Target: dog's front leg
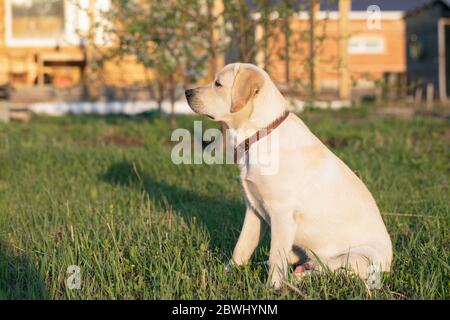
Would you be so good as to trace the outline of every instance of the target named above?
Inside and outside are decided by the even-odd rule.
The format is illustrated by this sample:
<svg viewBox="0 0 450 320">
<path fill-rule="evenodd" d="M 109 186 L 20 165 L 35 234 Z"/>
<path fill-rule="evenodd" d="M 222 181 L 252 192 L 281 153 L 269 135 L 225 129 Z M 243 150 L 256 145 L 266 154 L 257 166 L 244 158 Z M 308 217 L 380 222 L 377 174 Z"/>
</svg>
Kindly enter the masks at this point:
<svg viewBox="0 0 450 320">
<path fill-rule="evenodd" d="M 282 286 L 283 282 L 286 277 L 289 266 L 289 257 L 293 246 L 296 228 L 295 220 L 292 217 L 283 215 L 279 215 L 275 216 L 271 216 L 271 243 L 269 259 L 269 273 L 270 281 L 274 288 L 278 289 Z"/>
<path fill-rule="evenodd" d="M 242 265 L 247 263 L 262 238 L 267 227 L 267 224 L 262 217 L 251 208 L 247 206 L 247 208 L 243 225 L 238 241 L 233 252 L 232 262 L 237 265 Z"/>
</svg>

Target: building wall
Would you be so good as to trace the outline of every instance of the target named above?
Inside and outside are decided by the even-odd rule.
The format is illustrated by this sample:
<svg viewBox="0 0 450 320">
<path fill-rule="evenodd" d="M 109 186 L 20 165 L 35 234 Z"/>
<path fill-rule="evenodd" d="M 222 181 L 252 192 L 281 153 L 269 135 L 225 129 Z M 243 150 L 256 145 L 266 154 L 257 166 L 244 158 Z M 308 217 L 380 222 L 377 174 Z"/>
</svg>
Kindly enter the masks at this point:
<svg viewBox="0 0 450 320">
<path fill-rule="evenodd" d="M 381 78 L 384 73 L 402 73 L 406 71 L 405 44 L 405 25 L 402 19 L 381 21 L 381 30 L 368 30 L 366 20 L 356 20 L 352 19 L 349 23 L 350 38 L 365 39 L 381 39 L 384 44 L 383 52 L 374 54 L 366 53 L 349 53 L 349 67 L 352 79 L 362 84 Z M 316 69 L 321 88 L 338 88 L 338 68 L 339 64 L 338 47 L 339 42 L 338 20 L 318 20 L 316 39 L 320 39 L 325 34 L 324 40 L 316 40 L 317 54 L 318 54 Z M 293 33 L 290 45 L 291 51 L 290 80 L 308 80 L 309 37 L 308 33 L 309 25 L 308 19 L 294 19 L 291 24 Z M 286 83 L 285 61 L 280 57 L 284 51 L 285 41 L 281 31 L 278 31 L 279 37 L 271 43 L 271 54 L 267 68 L 276 81 L 282 83 Z"/>
<path fill-rule="evenodd" d="M 52 85 L 70 86 L 80 84 L 84 73 L 93 75 L 85 68 L 79 67 L 83 64 L 90 68 L 88 59 L 93 54 L 89 47 L 80 46 L 80 40 L 71 32 L 67 32 L 67 21 L 65 27 L 66 31 L 64 39 L 51 44 L 34 40 L 28 44 L 12 44 L 7 42 L 6 31 L 7 26 L 6 11 L 7 0 L 0 0 L 0 85 L 7 83 L 15 87 L 35 85 L 38 81 L 39 75 L 43 73 L 52 74 Z M 143 67 L 137 63 L 133 57 L 126 57 L 121 61 L 115 61 L 107 62 L 101 73 L 96 75 L 99 81 L 107 85 L 123 86 L 145 82 L 148 76 Z M 53 55 L 69 63 L 47 66 L 44 71 L 39 61 Z M 68 6 L 66 1 L 66 17 L 81 14 L 75 6 Z M 89 28 L 89 19 L 85 20 L 77 19 L 78 23 L 82 23 L 85 33 Z M 95 6 L 95 0 L 90 0 L 89 5 Z M 16 25 L 21 22 L 24 18 L 15 20 Z M 99 48 L 106 46 L 103 44 L 96 44 Z M 79 61 L 80 57 L 84 58 L 84 63 Z M 77 60 L 74 66 L 73 59 Z"/>
<path fill-rule="evenodd" d="M 0 85 L 7 83 L 17 86 L 26 85 L 33 85 L 37 80 L 40 71 L 44 71 L 42 70 L 39 63 L 40 59 L 43 55 L 53 54 L 66 55 L 69 57 L 77 56 L 78 58 L 84 54 L 78 46 L 70 45 L 61 45 L 57 51 L 55 46 L 43 45 L 44 46 L 34 45 L 12 45 L 8 43 L 6 34 L 7 28 L 7 0 L 0 0 Z M 81 75 L 80 68 L 58 66 L 54 68 L 54 75 L 60 79 L 64 79 L 65 83 L 69 81 L 79 82 Z M 29 26 L 26 24 L 26 20 L 22 17 L 13 21 L 17 30 L 25 32 Z M 44 17 L 36 22 L 41 23 L 41 27 L 49 29 L 49 26 L 55 27 L 55 20 L 50 17 Z"/>
<path fill-rule="evenodd" d="M 1 16 L 0 23 L 0 85 L 5 84 L 8 80 L 8 74 L 7 76 L 8 68 L 8 62 L 4 50 L 5 52 L 5 18 L 4 20 L 5 14 L 5 7 L 4 0 L 0 0 L 0 18 Z"/>
<path fill-rule="evenodd" d="M 424 9 L 412 14 L 406 18 L 406 33 L 407 53 L 407 74 L 412 86 L 415 87 L 418 85 L 424 86 L 428 83 L 433 83 L 436 89 L 439 88 L 439 59 L 438 36 L 438 22 L 441 17 L 449 17 L 450 10 L 444 8 L 443 4 L 438 4 Z M 419 58 L 413 58 L 411 54 L 411 49 L 410 45 L 413 37 L 416 37 L 423 51 Z"/>
</svg>

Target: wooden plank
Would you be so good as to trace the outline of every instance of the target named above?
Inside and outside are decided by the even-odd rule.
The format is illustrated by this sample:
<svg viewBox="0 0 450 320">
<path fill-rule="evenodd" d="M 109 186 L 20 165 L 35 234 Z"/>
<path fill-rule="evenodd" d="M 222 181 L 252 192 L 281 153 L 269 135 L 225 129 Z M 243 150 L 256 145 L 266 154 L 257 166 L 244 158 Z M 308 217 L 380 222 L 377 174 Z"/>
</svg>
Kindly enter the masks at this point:
<svg viewBox="0 0 450 320">
<path fill-rule="evenodd" d="M 48 61 L 53 62 L 67 62 L 72 61 L 77 62 L 81 62 L 85 60 L 84 54 L 81 52 L 61 52 L 57 53 L 51 52 L 45 52 L 40 54 L 40 60 L 41 58 L 44 62 Z"/>
<path fill-rule="evenodd" d="M 265 68 L 265 61 L 266 59 L 264 49 L 262 46 L 259 46 L 257 50 L 255 55 L 255 59 L 256 65 L 257 65 L 262 68 Z M 256 25 L 255 32 L 255 41 L 256 43 L 260 43 L 265 36 L 265 31 L 263 26 L 260 22 Z"/>
<path fill-rule="evenodd" d="M 439 98 L 442 103 L 447 103 L 448 99 L 447 92 L 447 82 L 448 80 L 446 74 L 446 47 L 445 26 L 450 24 L 450 19 L 446 18 L 441 18 L 438 23 L 438 61 L 439 67 Z"/>
<path fill-rule="evenodd" d="M 310 0 L 309 17 L 309 21 L 310 35 L 309 39 L 310 59 L 310 72 L 309 76 L 310 80 L 310 90 L 311 100 L 314 101 L 317 90 L 320 86 L 320 82 L 318 78 L 318 55 L 316 51 L 316 40 L 318 28 L 317 23 L 317 18 L 319 14 L 320 10 L 320 0 Z"/>
<path fill-rule="evenodd" d="M 213 0 L 213 10 L 212 14 L 217 23 L 217 27 L 213 29 L 213 38 L 215 42 L 219 42 L 225 35 L 223 34 L 224 26 L 224 20 L 223 16 L 224 10 L 224 5 L 222 0 Z M 221 52 L 216 53 L 215 58 L 214 64 L 215 64 L 216 72 L 224 66 L 225 60 L 224 54 L 221 50 Z"/>
<path fill-rule="evenodd" d="M 7 57 L 6 52 L 2 53 L 1 51 L 5 46 L 5 25 L 6 21 L 5 16 L 5 0 L 0 0 L 0 85 L 4 85 L 4 84 L 8 83 L 8 73 L 9 65 Z"/>
<path fill-rule="evenodd" d="M 351 9 L 351 0 L 340 0 L 339 3 L 339 93 L 340 99 L 346 100 L 350 99 L 351 91 L 351 83 L 349 67 L 348 48 L 349 26 L 349 13 Z"/>
<path fill-rule="evenodd" d="M 5 25 L 6 21 L 5 16 L 5 0 L 0 0 L 0 47 L 5 46 L 5 30 L 6 26 Z"/>
<path fill-rule="evenodd" d="M 428 83 L 426 89 L 426 107 L 429 111 L 430 110 L 433 108 L 434 100 L 434 84 L 432 83 Z"/>
</svg>

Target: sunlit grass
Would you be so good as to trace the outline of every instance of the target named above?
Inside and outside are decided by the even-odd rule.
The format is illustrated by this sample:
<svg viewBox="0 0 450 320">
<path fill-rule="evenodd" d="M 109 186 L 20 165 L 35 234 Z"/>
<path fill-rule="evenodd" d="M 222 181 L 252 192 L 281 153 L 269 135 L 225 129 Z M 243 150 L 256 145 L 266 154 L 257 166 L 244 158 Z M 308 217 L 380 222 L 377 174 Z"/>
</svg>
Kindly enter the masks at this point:
<svg viewBox="0 0 450 320">
<path fill-rule="evenodd" d="M 264 265 L 269 249 L 268 235 L 253 257 L 251 265 L 225 273 L 224 266 L 230 257 L 243 220 L 244 201 L 237 177 L 237 168 L 232 165 L 174 165 L 170 160 L 171 145 L 169 141 L 171 130 L 168 119 L 150 116 L 133 118 L 117 117 L 69 116 L 60 118 L 35 118 L 28 124 L 0 124 L 0 298 L 113 299 L 263 299 L 267 298 L 284 299 L 440 299 L 449 298 L 449 192 L 450 126 L 448 122 L 426 118 L 399 119 L 375 116 L 369 111 L 322 112 L 306 112 L 302 117 L 312 130 L 365 181 L 380 206 L 394 245 L 394 260 L 392 273 L 383 278 L 383 290 L 368 292 L 363 283 L 355 277 L 329 274 L 316 275 L 275 292 L 266 286 L 267 271 Z M 81 290 L 68 290 L 65 283 L 68 265 L 80 265 L 82 274 Z M 178 118 L 178 126 L 192 130 L 194 117 Z M 204 118 L 204 127 L 218 126 Z"/>
</svg>

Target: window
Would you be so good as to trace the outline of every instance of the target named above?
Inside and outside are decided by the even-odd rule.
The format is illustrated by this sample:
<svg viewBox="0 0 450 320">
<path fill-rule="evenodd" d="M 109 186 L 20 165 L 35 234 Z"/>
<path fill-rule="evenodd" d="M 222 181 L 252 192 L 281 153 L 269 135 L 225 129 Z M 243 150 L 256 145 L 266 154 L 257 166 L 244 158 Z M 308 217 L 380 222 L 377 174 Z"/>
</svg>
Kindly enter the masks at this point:
<svg viewBox="0 0 450 320">
<path fill-rule="evenodd" d="M 64 0 L 10 0 L 11 20 L 10 26 L 12 38 L 17 39 L 58 38 L 64 36 Z"/>
<path fill-rule="evenodd" d="M 380 37 L 353 37 L 349 39 L 348 49 L 349 54 L 380 54 L 384 52 L 384 39 Z"/>
<path fill-rule="evenodd" d="M 52 47 L 58 45 L 79 45 L 87 36 L 90 23 L 87 12 L 89 5 L 89 0 L 5 0 L 5 28 L 6 42 L 7 46 L 31 47 L 35 46 L 42 47 Z M 101 45 L 106 45 L 110 44 L 104 32 L 105 27 L 109 23 L 101 13 L 109 10 L 111 4 L 111 0 L 96 0 L 94 3 L 94 13 L 98 29 L 95 36 L 95 43 Z"/>
</svg>

